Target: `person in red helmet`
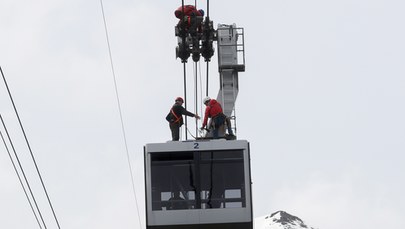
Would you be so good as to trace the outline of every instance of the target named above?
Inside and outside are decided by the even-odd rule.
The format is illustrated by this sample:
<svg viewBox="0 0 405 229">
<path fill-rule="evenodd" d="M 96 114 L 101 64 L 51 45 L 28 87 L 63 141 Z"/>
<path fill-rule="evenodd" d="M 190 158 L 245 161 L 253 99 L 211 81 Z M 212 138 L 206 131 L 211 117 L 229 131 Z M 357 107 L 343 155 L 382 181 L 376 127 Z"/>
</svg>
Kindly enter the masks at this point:
<svg viewBox="0 0 405 229">
<path fill-rule="evenodd" d="M 200 119 L 200 117 L 196 114 L 194 114 L 188 111 L 182 106 L 184 102 L 183 98 L 179 97 L 175 98 L 175 103 L 172 107 L 169 113 L 166 117 L 167 122 L 168 121 L 172 136 L 172 141 L 179 141 L 179 136 L 180 128 L 183 124 L 183 119 L 182 115 L 186 115 L 191 117 L 195 117 L 196 119 Z"/>
<path fill-rule="evenodd" d="M 183 13 L 183 8 L 182 6 L 178 7 L 175 11 L 175 16 L 180 20 L 179 25 L 183 19 L 184 22 L 186 22 L 187 27 L 190 27 L 192 23 L 191 21 L 192 17 L 198 16 L 203 17 L 204 15 L 204 11 L 200 9 L 201 10 L 197 10 L 195 6 L 191 5 L 184 5 L 184 16 Z"/>
<path fill-rule="evenodd" d="M 209 98 L 211 97 L 207 97 L 202 100 L 205 106 L 206 104 L 206 108 L 203 123 L 201 129 L 203 129 L 207 126 L 208 118 L 211 118 L 213 123 L 213 136 L 214 140 L 219 138 L 218 133 L 220 127 L 226 123 L 228 128 L 228 133 L 230 136 L 234 136 L 233 133 L 230 123 L 229 119 L 223 114 L 223 110 L 221 104 L 214 99 Z"/>
</svg>

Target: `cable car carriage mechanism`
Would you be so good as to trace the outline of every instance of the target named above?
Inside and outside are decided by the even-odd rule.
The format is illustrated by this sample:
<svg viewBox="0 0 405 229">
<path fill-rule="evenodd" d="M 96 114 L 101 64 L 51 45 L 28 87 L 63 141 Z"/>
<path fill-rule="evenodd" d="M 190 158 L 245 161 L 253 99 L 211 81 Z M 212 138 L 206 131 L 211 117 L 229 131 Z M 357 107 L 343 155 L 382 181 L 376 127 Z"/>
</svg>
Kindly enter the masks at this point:
<svg viewBox="0 0 405 229">
<path fill-rule="evenodd" d="M 179 141 L 171 141 L 164 143 L 154 143 L 146 144 L 144 148 L 146 208 L 146 229 L 253 229 L 252 195 L 249 142 L 245 140 L 212 139 L 211 130 L 204 137 L 193 140 Z M 181 19 L 175 30 L 178 37 L 178 45 L 176 49 L 176 56 L 180 58 L 184 65 L 191 54 L 194 62 L 198 62 L 200 55 L 204 57 L 208 68 L 208 63 L 214 53 L 213 42 L 217 41 L 218 62 L 220 77 L 220 87 L 217 99 L 222 105 L 224 114 L 231 118 L 233 128 L 236 132 L 234 112 L 235 103 L 238 91 L 238 72 L 243 72 L 245 68 L 243 28 L 238 28 L 234 25 L 225 25 L 219 24 L 217 30 L 214 29 L 209 18 L 209 1 L 207 1 L 207 14 L 204 20 L 201 20 L 203 11 L 198 14 L 192 14 L 189 20 Z M 225 128 L 219 130 L 219 136 L 226 138 Z M 183 0 L 181 8 L 182 12 L 181 16 L 185 15 L 185 6 Z M 184 21 L 192 24 L 187 28 Z"/>
</svg>

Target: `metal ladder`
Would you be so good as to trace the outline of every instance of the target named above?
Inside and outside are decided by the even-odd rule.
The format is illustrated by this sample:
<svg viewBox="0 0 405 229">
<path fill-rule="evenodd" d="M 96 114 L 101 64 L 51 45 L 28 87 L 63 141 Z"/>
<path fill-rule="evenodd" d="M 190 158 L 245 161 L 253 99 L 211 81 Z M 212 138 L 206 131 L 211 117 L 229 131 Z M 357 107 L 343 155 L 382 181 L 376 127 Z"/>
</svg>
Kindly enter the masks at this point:
<svg viewBox="0 0 405 229">
<path fill-rule="evenodd" d="M 217 96 L 217 100 L 222 104 L 223 112 L 226 116 L 231 118 L 231 123 L 234 134 L 236 134 L 236 125 L 235 104 L 239 90 L 238 77 L 238 72 L 244 72 L 245 70 L 244 38 L 244 33 L 243 28 L 237 28 L 235 24 L 231 25 L 224 25 L 220 24 L 217 31 L 218 35 L 218 64 L 220 76 L 220 89 Z"/>
</svg>

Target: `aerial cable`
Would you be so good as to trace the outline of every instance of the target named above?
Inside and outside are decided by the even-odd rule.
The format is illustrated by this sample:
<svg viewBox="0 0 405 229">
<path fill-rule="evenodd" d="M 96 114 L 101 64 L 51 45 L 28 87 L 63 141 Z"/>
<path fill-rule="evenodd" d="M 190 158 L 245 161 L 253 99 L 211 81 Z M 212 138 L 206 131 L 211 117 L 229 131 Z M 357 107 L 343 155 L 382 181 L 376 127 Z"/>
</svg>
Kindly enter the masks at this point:
<svg viewBox="0 0 405 229">
<path fill-rule="evenodd" d="M 187 89 L 186 72 L 186 63 L 183 63 L 183 69 L 184 81 L 183 79 L 184 83 L 184 100 L 185 108 L 187 111 Z M 187 129 L 187 116 L 185 116 L 185 128 Z M 189 139 L 188 138 L 187 131 L 185 133 L 185 140 Z"/>
<path fill-rule="evenodd" d="M 7 152 L 12 163 L 14 169 L 18 178 L 22 188 L 24 192 L 31 209 L 33 213 L 40 228 L 42 229 L 42 227 L 40 223 L 37 215 L 34 209 L 34 208 L 23 183 L 20 175 L 17 169 L 14 161 L 11 155 L 9 148 L 8 148 L 5 140 L 3 135 L 1 131 L 0 130 L 0 134 L 3 142 L 5 146 Z M 1 118 L 1 114 L 0 116 Z"/>
<path fill-rule="evenodd" d="M 200 88 L 199 93 L 200 91 L 200 98 L 203 98 L 203 93 L 202 95 L 203 91 L 202 80 L 201 74 L 202 76 L 201 71 L 201 62 L 199 62 L 199 74 Z M 200 103 L 200 113 L 201 115 L 199 116 L 203 116 L 203 113 L 205 116 L 205 112 L 203 112 L 203 103 Z M 202 136 L 201 133 L 200 136 Z"/>
<path fill-rule="evenodd" d="M 26 143 L 30 153 L 32 159 L 35 166 L 36 170 L 41 182 L 41 184 L 46 195 L 47 200 L 52 211 L 54 218 L 59 229 L 60 229 L 60 226 L 55 212 L 49 196 L 43 180 L 37 164 L 30 145 L 19 115 L 18 111 L 17 110 L 13 99 L 9 88 L 5 77 L 1 67 L 0 66 L 0 71 L 2 76 L 9 95 L 11 101 L 17 118 L 24 137 Z"/>
<path fill-rule="evenodd" d="M 104 12 L 104 8 L 102 0 L 100 0 L 102 14 L 104 25 L 106 38 L 108 49 L 109 56 L 111 69 L 112 73 L 115 91 L 116 99 L 120 117 L 122 134 L 126 151 L 127 158 L 129 169 L 132 184 L 133 194 L 134 195 L 137 212 L 139 224 L 142 229 L 142 227 L 141 220 L 139 210 L 136 192 L 134 179 L 131 162 L 130 163 L 130 158 L 127 141 L 126 135 L 123 118 L 120 100 L 118 90 L 117 82 L 114 67 L 111 49 L 108 33 L 108 31 L 105 14 Z"/>
<path fill-rule="evenodd" d="M 209 81 L 209 61 L 207 61 L 206 70 L 206 96 L 210 96 L 208 95 L 209 93 L 209 89 L 208 91 L 209 87 L 208 85 Z M 209 0 L 207 0 L 207 13 L 206 20 L 209 21 Z"/>
<path fill-rule="evenodd" d="M 182 15 L 184 18 L 184 11 L 185 13 L 184 8 L 184 0 L 182 0 Z"/>
<path fill-rule="evenodd" d="M 209 96 L 209 63 L 207 60 L 206 64 L 207 62 L 206 67 L 206 96 Z"/>
<path fill-rule="evenodd" d="M 198 76 L 197 72 L 198 74 L 197 68 L 198 70 L 197 62 L 195 62 L 195 69 L 194 67 L 195 73 L 195 90 L 194 88 L 195 92 L 195 112 L 197 115 L 198 111 L 198 80 Z M 198 136 L 198 121 L 199 120 L 195 119 L 195 135 Z"/>
<path fill-rule="evenodd" d="M 185 32 L 185 24 L 184 19 L 185 13 L 184 0 L 182 0 L 182 18 L 181 18 L 183 34 L 182 32 L 182 43 L 185 48 L 186 42 L 185 35 L 184 30 Z M 184 86 L 184 101 L 186 111 L 187 109 L 187 100 L 186 77 L 186 60 L 181 62 L 183 62 L 183 70 L 184 80 L 183 78 Z M 186 115 L 185 120 L 185 127 L 187 130 L 187 120 L 188 120 Z M 188 138 L 187 131 L 185 131 L 185 140 L 189 139 Z"/>
<path fill-rule="evenodd" d="M 209 0 L 207 0 L 207 16 L 209 19 Z"/>
<path fill-rule="evenodd" d="M 0 117 L 2 124 L 7 136 L 14 153 L 16 159 L 18 163 L 20 169 L 22 173 L 26 184 L 29 190 L 31 197 L 33 200 L 42 222 L 45 228 L 47 228 L 35 198 L 30 185 L 26 176 L 24 170 L 22 166 L 11 139 L 6 126 L 2 117 L 0 113 Z M 27 192 L 15 164 L 5 140 L 0 130 L 0 134 L 11 161 L 13 165 L 15 171 L 17 175 L 21 185 L 29 203 L 37 222 L 40 228 L 42 229 L 42 227 L 37 216 Z"/>
</svg>

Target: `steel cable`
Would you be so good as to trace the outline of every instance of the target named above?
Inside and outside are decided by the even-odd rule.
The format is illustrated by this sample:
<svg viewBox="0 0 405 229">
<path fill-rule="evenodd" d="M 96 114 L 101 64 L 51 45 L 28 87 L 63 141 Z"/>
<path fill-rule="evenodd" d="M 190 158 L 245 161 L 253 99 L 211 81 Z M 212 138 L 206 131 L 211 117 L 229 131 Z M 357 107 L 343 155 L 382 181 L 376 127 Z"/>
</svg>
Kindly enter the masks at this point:
<svg viewBox="0 0 405 229">
<path fill-rule="evenodd" d="M 185 108 L 187 111 L 187 91 L 186 86 L 187 88 L 186 74 L 187 76 L 186 71 L 186 63 L 183 63 L 183 69 L 184 75 L 183 73 L 184 79 L 184 100 Z M 186 130 L 188 126 L 187 123 L 187 116 L 185 116 L 185 126 Z M 185 130 L 185 140 L 188 140 L 187 130 L 186 132 Z"/>
<path fill-rule="evenodd" d="M 194 70 L 195 74 L 195 89 L 194 87 L 195 93 L 195 114 L 198 114 L 198 77 L 197 79 L 198 75 L 198 70 L 197 72 L 198 68 L 197 63 L 196 61 L 194 66 L 195 66 Z M 198 119 L 195 119 L 195 136 L 198 136 Z"/>
<path fill-rule="evenodd" d="M 34 206 L 32 206 L 32 204 L 24 185 L 23 181 L 21 179 L 20 173 L 19 173 L 12 156 L 11 155 L 10 150 L 7 146 L 6 140 L 5 140 L 2 132 L 0 130 L 1 139 L 3 140 L 4 146 L 5 147 L 11 162 L 13 165 L 14 170 L 17 175 L 19 181 L 30 206 L 36 220 L 38 224 L 39 228 L 43 229 L 42 228 L 41 223 L 40 223 L 36 212 L 35 211 Z M 5 122 L 4 124 L 3 118 L 0 113 L 0 117 L 1 121 L 3 124 L 4 129 L 6 129 Z M 36 207 L 39 213 L 40 213 L 38 206 L 36 203 L 36 201 L 34 200 L 35 204 Z M 16 157 L 18 162 L 19 162 L 19 160 L 15 151 L 14 152 L 14 153 Z M 23 171 L 22 173 L 25 174 L 21 166 L 20 167 L 21 171 Z M 10 138 L 9 137 L 9 141 L 12 146 L 12 144 Z M 34 196 L 32 194 L 31 197 L 32 198 L 34 199 Z M 42 222 L 44 223 L 42 216 L 41 218 Z M 26 180 L 25 181 L 28 185 L 28 181 Z M 31 189 L 30 188 L 31 195 L 32 193 Z"/>
<path fill-rule="evenodd" d="M 36 161 L 32 150 L 30 145 L 24 128 L 15 104 L 13 99 L 9 88 L 4 74 L 1 67 L 0 66 L 0 71 L 4 81 L 6 87 L 15 112 L 17 118 L 24 137 L 26 143 L 30 153 L 32 159 L 41 182 L 42 187 L 46 196 L 48 202 L 52 212 L 57 225 L 59 229 L 60 229 L 59 221 L 58 220 L 52 204 L 48 193 L 43 180 L 42 176 L 40 172 Z"/>
<path fill-rule="evenodd" d="M 114 67 L 111 49 L 108 33 L 108 31 L 105 14 L 104 12 L 104 8 L 102 0 L 100 0 L 101 7 L 103 20 L 104 24 L 106 39 L 107 43 L 110 62 L 114 84 L 116 98 L 121 124 L 121 128 L 125 147 L 127 156 L 127 158 L 130 174 L 132 185 L 133 192 L 137 211 L 138 219 L 141 229 L 142 227 L 141 220 L 139 210 L 136 192 L 134 179 L 131 162 L 130 163 L 130 158 L 127 141 L 125 127 L 123 119 L 122 111 L 121 106 L 118 89 L 116 77 Z"/>
</svg>

